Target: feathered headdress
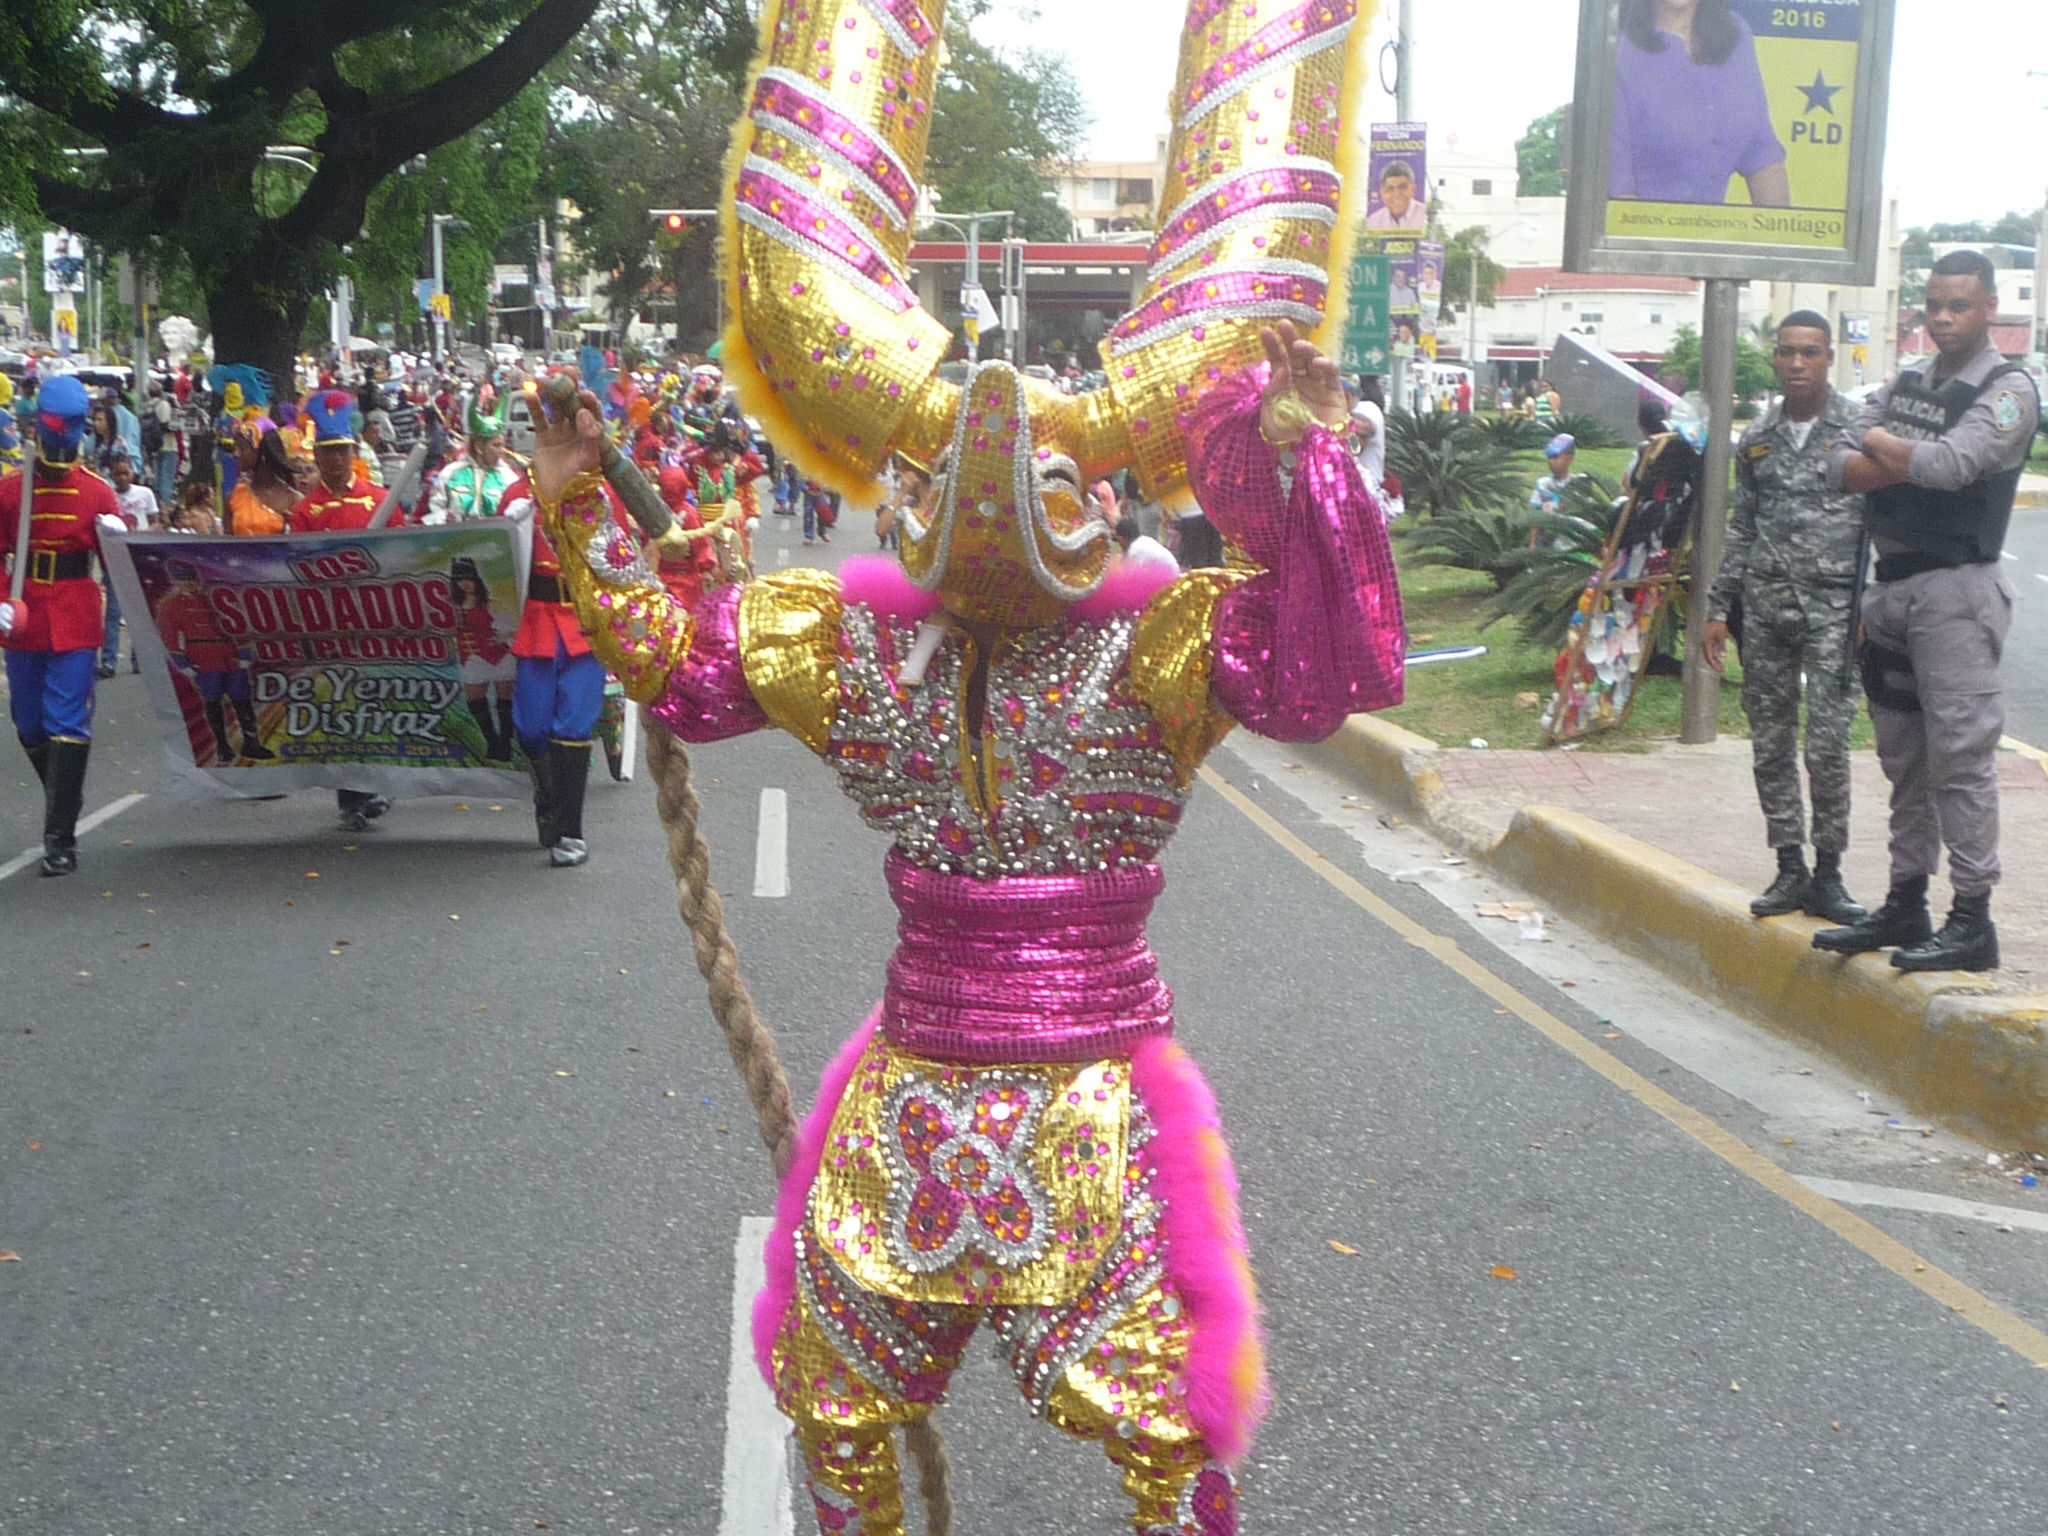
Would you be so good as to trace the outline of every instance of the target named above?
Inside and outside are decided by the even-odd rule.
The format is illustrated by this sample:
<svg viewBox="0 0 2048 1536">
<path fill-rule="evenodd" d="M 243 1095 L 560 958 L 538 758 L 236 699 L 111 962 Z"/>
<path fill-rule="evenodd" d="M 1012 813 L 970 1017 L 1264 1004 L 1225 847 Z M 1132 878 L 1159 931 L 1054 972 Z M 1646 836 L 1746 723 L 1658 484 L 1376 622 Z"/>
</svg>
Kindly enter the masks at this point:
<svg viewBox="0 0 2048 1536">
<path fill-rule="evenodd" d="M 211 383 L 221 397 L 224 409 L 231 415 L 252 417 L 264 413 L 272 399 L 272 379 L 265 370 L 250 364 L 215 365 L 210 372 Z"/>
</svg>

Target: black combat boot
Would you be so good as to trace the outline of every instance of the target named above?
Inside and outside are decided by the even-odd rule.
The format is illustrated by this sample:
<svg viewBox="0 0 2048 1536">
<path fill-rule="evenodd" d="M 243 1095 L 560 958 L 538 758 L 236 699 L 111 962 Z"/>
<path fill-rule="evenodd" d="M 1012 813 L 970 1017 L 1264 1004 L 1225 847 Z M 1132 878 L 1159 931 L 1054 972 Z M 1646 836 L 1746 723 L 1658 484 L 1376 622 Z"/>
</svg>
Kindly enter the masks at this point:
<svg viewBox="0 0 2048 1536">
<path fill-rule="evenodd" d="M 1772 884 L 1749 904 L 1752 915 L 1759 918 L 1786 914 L 1802 910 L 1809 898 L 1810 878 L 1805 862 L 1803 845 L 1795 844 L 1777 848 L 1778 873 Z"/>
<path fill-rule="evenodd" d="M 468 700 L 467 707 L 479 729 L 483 740 L 482 760 L 491 761 L 499 758 L 499 749 L 496 724 L 488 698 Z"/>
<path fill-rule="evenodd" d="M 48 745 L 48 770 L 43 844 L 44 851 L 39 870 L 44 877 L 74 874 L 77 868 L 75 829 L 81 808 L 90 743 L 55 738 Z"/>
<path fill-rule="evenodd" d="M 47 789 L 49 752 L 49 742 L 45 741 L 34 746 L 23 743 L 23 749 L 41 785 Z"/>
<path fill-rule="evenodd" d="M 230 741 L 227 730 L 225 706 L 218 699 L 204 704 L 204 714 L 215 742 L 216 761 L 222 765 L 233 765 L 237 760 L 237 755 Z"/>
<path fill-rule="evenodd" d="M 262 743 L 253 701 L 245 698 L 233 701 L 233 707 L 240 730 L 242 756 L 253 761 L 274 761 L 277 754 Z"/>
<path fill-rule="evenodd" d="M 513 761 L 515 736 L 512 703 L 509 697 L 501 692 L 495 703 L 498 730 L 495 749 L 492 754 L 492 761 L 502 761 L 509 764 Z"/>
<path fill-rule="evenodd" d="M 555 867 L 573 867 L 587 862 L 588 853 L 583 834 L 582 817 L 592 751 L 588 742 L 570 744 L 557 741 L 550 748 L 557 799 L 556 840 L 550 847 L 550 863 Z"/>
<path fill-rule="evenodd" d="M 1917 945 L 1931 938 L 1933 930 L 1926 899 L 1927 877 L 1919 876 L 1891 886 L 1883 905 L 1875 912 L 1846 926 L 1821 930 L 1813 935 L 1812 947 L 1833 953 L 1856 954 L 1893 946 Z"/>
<path fill-rule="evenodd" d="M 527 752 L 529 772 L 534 791 L 533 801 L 538 844 L 543 850 L 553 849 L 560 835 L 557 822 L 557 774 L 555 761 L 550 746 L 522 744 Z"/>
<path fill-rule="evenodd" d="M 1866 909 L 1851 898 L 1842 879 L 1839 850 L 1817 849 L 1814 869 L 1802 907 L 1807 915 L 1838 924 L 1852 924 L 1866 917 Z"/>
<path fill-rule="evenodd" d="M 1947 919 L 1942 928 L 1928 940 L 1893 951 L 1890 964 L 1903 971 L 1985 971 L 2000 968 L 2000 958 L 1996 930 L 1989 914 L 1989 893 L 1975 896 L 1955 896 Z"/>
</svg>

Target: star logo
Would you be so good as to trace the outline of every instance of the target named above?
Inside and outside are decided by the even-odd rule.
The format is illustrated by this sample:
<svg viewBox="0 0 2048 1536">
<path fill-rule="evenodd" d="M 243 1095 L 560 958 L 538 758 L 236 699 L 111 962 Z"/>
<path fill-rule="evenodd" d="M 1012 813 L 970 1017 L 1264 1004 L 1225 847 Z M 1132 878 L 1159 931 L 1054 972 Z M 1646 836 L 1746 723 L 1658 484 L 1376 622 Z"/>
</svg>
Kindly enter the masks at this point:
<svg viewBox="0 0 2048 1536">
<path fill-rule="evenodd" d="M 1825 81 L 1823 72 L 1817 69 L 1814 83 L 1796 87 L 1807 99 L 1803 115 L 1809 114 L 1816 110 L 1825 110 L 1830 116 L 1834 115 L 1832 100 L 1842 87 L 1828 85 Z"/>
</svg>

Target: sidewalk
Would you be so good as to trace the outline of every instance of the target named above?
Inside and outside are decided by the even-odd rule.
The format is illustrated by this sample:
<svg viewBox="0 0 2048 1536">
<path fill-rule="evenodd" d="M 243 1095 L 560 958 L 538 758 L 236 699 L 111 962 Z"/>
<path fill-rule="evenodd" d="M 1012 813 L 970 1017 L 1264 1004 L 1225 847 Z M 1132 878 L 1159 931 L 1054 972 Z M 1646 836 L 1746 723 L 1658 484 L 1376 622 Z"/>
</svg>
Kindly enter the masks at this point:
<svg viewBox="0 0 2048 1536">
<path fill-rule="evenodd" d="M 2005 967 L 1987 975 L 1897 973 L 1882 954 L 1844 960 L 1812 950 L 1809 936 L 1823 924 L 1801 916 L 1755 920 L 1746 905 L 1776 872 L 1753 787 L 1748 741 L 1730 738 L 1705 746 L 1660 745 L 1645 753 L 1447 749 L 1370 716 L 1358 716 L 1312 755 L 1349 777 L 1386 809 L 1412 818 L 1467 855 L 1487 860 L 1528 890 L 1539 904 L 1570 915 L 1704 994 L 1837 1055 L 1885 1084 L 1916 1109 L 2008 1149 L 2048 1150 L 2048 866 L 2032 856 L 2048 847 L 2048 765 L 2019 749 L 1999 754 L 2005 877 L 1993 901 Z M 1883 900 L 1888 789 L 1872 752 L 1855 757 L 1851 846 L 1843 862 L 1850 890 L 1868 906 Z M 1950 898 L 1946 879 L 1936 878 L 1930 897 L 1938 924 Z"/>
</svg>

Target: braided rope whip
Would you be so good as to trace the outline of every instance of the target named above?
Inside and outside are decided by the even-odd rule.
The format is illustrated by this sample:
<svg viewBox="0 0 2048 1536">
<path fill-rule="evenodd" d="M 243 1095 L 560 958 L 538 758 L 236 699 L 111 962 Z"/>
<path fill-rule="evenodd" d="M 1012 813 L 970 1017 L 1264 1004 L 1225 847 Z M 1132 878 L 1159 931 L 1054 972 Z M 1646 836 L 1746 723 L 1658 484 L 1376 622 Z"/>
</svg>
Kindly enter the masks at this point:
<svg viewBox="0 0 2048 1536">
<path fill-rule="evenodd" d="M 724 919 L 722 898 L 710 879 L 710 849 L 699 828 L 700 803 L 692 783 L 687 751 L 663 725 L 642 711 L 646 757 L 657 787 L 656 810 L 667 841 L 667 858 L 676 882 L 677 908 L 691 940 L 697 968 L 706 981 L 712 1010 L 743 1080 L 778 1182 L 786 1175 L 796 1152 L 797 1119 L 787 1077 L 772 1035 L 760 1019 L 739 969 L 737 948 Z M 951 1536 L 953 1523 L 949 1468 L 941 1434 L 927 1413 L 904 1426 L 905 1445 L 917 1470 L 928 1536 Z"/>
</svg>

